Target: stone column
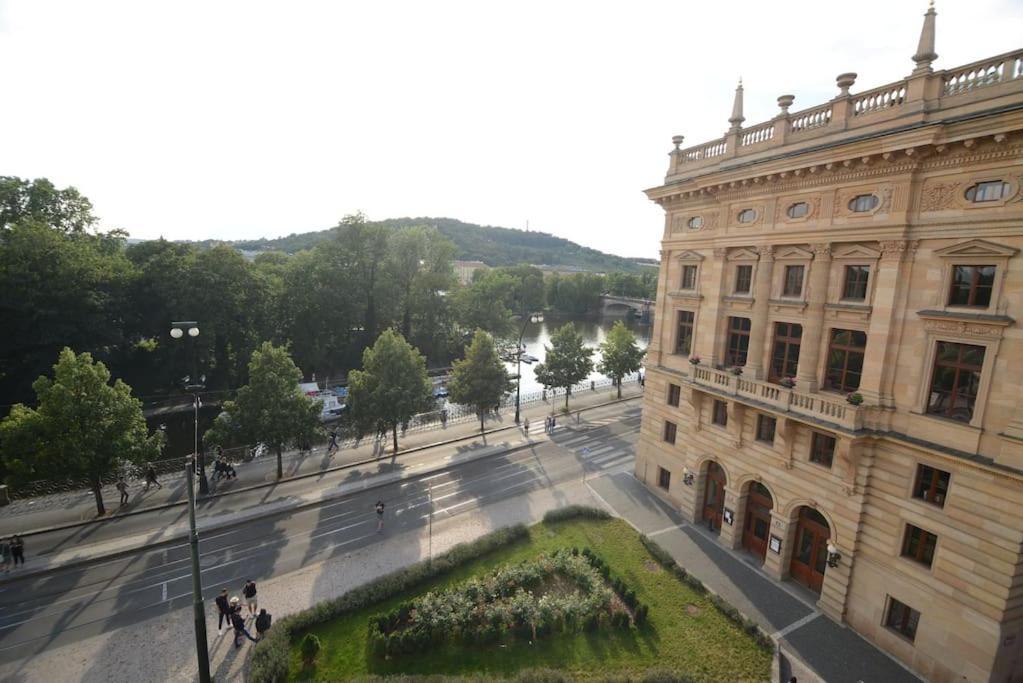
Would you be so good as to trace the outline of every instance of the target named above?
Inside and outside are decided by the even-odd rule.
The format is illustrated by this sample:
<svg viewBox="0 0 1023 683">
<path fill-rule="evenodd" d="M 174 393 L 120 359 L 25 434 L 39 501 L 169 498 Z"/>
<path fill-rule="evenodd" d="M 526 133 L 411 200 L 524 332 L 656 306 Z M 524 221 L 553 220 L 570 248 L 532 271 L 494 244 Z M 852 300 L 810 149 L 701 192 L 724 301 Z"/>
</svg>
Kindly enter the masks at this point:
<svg viewBox="0 0 1023 683">
<path fill-rule="evenodd" d="M 731 488 L 731 483 L 725 486 L 725 494 L 724 509 L 732 511 L 733 521 L 730 526 L 723 518 L 720 533 L 720 543 L 727 548 L 734 549 L 741 545 L 743 520 L 738 517 L 739 508 L 744 508 L 746 494 Z"/>
<path fill-rule="evenodd" d="M 894 327 L 900 288 L 902 265 L 909 244 L 905 241 L 897 240 L 881 242 L 882 256 L 878 262 L 873 284 L 872 309 L 868 329 L 862 376 L 859 390 L 867 404 L 894 407 L 894 397 L 885 388 L 884 378 L 889 370 L 886 366 L 886 357 Z"/>
<path fill-rule="evenodd" d="M 770 297 L 774 259 L 773 246 L 760 246 L 759 251 L 760 256 L 757 268 L 754 291 L 754 301 L 751 320 L 751 326 L 748 355 L 744 373 L 752 378 L 761 380 L 766 377 L 764 343 L 767 336 L 768 305 Z"/>
<path fill-rule="evenodd" d="M 791 538 L 794 534 L 795 524 L 785 517 L 777 510 L 772 510 L 771 517 L 770 535 L 768 541 L 769 545 L 763 568 L 768 575 L 776 580 L 782 580 L 788 576 L 788 570 L 791 559 L 791 547 L 794 542 Z M 770 548 L 770 536 L 778 537 L 781 541 L 780 553 L 774 553 Z"/>
<path fill-rule="evenodd" d="M 811 264 L 807 292 L 806 324 L 804 326 L 797 372 L 797 386 L 800 391 L 815 392 L 818 387 L 817 367 L 822 344 L 828 343 L 821 336 L 824 318 L 824 306 L 826 301 L 831 263 L 831 244 L 821 243 L 812 245 L 815 257 Z"/>
<path fill-rule="evenodd" d="M 702 357 L 705 362 L 712 366 L 723 360 L 727 320 L 722 318 L 722 301 L 726 280 L 727 248 L 713 248 L 713 260 L 702 261 L 701 285 L 700 292 L 703 297 L 698 316 L 693 348 L 693 352 Z"/>
</svg>

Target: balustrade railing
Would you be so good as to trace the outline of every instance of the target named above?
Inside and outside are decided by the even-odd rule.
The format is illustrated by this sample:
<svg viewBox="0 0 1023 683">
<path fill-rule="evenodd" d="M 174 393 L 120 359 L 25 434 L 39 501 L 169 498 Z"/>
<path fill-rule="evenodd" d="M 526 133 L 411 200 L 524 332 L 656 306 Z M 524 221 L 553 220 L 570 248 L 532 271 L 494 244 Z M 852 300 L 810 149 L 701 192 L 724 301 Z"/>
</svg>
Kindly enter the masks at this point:
<svg viewBox="0 0 1023 683">
<path fill-rule="evenodd" d="M 832 114 L 832 106 L 830 103 L 819 107 L 794 114 L 790 121 L 790 131 L 793 133 L 799 133 L 826 126 L 831 122 Z"/>
<path fill-rule="evenodd" d="M 906 95 L 906 82 L 900 82 L 862 93 L 855 96 L 852 103 L 852 116 L 859 116 L 870 113 L 889 109 L 900 106 L 904 103 Z"/>
<path fill-rule="evenodd" d="M 743 131 L 740 141 L 740 146 L 748 146 L 771 140 L 774 136 L 774 122 L 768 122 Z"/>
<path fill-rule="evenodd" d="M 947 70 L 942 75 L 944 95 L 949 96 L 958 95 L 984 87 L 1016 79 L 1023 78 L 1023 49 L 978 62 Z"/>
<path fill-rule="evenodd" d="M 833 399 L 825 394 L 801 392 L 763 381 L 743 377 L 727 371 L 694 365 L 690 377 L 694 383 L 710 387 L 718 391 L 763 403 L 783 412 L 790 412 L 837 424 L 850 429 L 855 429 L 861 427 L 860 410 L 842 399 Z"/>
</svg>

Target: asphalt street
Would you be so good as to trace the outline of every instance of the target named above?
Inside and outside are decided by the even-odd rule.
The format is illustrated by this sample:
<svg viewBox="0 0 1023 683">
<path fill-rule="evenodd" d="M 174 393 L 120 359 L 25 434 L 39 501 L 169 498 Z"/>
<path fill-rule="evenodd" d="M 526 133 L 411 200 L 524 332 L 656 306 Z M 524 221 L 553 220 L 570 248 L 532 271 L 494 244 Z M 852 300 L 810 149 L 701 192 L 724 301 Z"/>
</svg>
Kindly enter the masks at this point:
<svg viewBox="0 0 1023 683">
<path fill-rule="evenodd" d="M 430 520 L 457 523 L 456 514 L 477 511 L 485 515 L 485 505 L 580 477 L 587 473 L 630 469 L 640 424 L 640 405 L 630 403 L 594 409 L 578 427 L 567 424 L 551 439 L 517 451 L 484 458 L 368 490 L 310 508 L 269 517 L 203 536 L 200 545 L 204 597 L 209 601 L 224 587 L 236 595 L 248 578 L 258 582 L 367 546 L 390 534 L 424 529 Z M 191 605 L 191 583 L 188 544 L 182 541 L 120 557 L 62 569 L 36 578 L 15 579 L 0 586 L 0 662 L 24 659 L 38 652 L 133 624 Z M 33 539 L 35 552 L 44 552 L 182 521 L 186 512 L 180 508 L 159 513 L 130 517 L 80 530 L 50 534 Z M 424 454 L 421 461 L 381 462 L 381 467 L 425 468 L 427 458 L 442 459 L 438 454 Z M 383 532 L 378 533 L 374 504 L 379 499 L 386 503 Z M 317 479 L 281 483 L 310 488 L 325 485 Z M 346 477 L 365 475 L 351 472 Z"/>
</svg>

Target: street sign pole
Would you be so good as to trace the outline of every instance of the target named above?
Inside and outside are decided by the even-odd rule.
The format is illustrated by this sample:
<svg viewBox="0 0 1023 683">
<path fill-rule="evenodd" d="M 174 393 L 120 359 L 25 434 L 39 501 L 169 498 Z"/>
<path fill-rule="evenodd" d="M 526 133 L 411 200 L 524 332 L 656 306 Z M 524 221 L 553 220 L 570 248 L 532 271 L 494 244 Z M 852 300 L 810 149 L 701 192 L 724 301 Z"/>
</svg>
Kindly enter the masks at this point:
<svg viewBox="0 0 1023 683">
<path fill-rule="evenodd" d="M 211 683 L 204 604 L 203 600 L 199 558 L 198 535 L 196 525 L 195 509 L 194 472 L 195 462 L 193 457 L 188 457 L 186 461 L 186 475 L 190 531 L 190 547 L 192 570 L 194 621 L 199 677 L 200 683 Z"/>
</svg>

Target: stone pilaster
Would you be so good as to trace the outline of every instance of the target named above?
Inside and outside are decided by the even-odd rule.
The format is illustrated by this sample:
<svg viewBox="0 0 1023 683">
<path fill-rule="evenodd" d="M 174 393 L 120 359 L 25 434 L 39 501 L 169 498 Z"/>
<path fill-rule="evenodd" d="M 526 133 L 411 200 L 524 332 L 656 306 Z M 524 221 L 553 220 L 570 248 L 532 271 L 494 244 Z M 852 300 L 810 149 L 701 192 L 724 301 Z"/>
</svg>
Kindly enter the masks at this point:
<svg viewBox="0 0 1023 683">
<path fill-rule="evenodd" d="M 758 249 L 760 255 L 757 269 L 753 294 L 754 300 L 752 314 L 749 347 L 745 371 L 751 378 L 763 380 L 766 376 L 765 355 L 765 341 L 767 333 L 768 307 L 774 261 L 773 246 L 763 246 Z"/>
<path fill-rule="evenodd" d="M 763 566 L 764 571 L 771 577 L 777 580 L 782 580 L 789 575 L 788 569 L 791 556 L 791 549 L 796 525 L 787 518 L 781 515 L 778 510 L 773 510 L 771 516 L 771 524 L 768 549 Z M 780 553 L 774 553 L 770 548 L 770 535 L 781 539 Z"/>
<path fill-rule="evenodd" d="M 714 259 L 702 262 L 706 287 L 701 286 L 700 290 L 703 298 L 694 344 L 694 352 L 712 365 L 723 361 L 724 347 L 725 324 L 721 321 L 722 297 L 725 290 L 726 277 L 725 273 L 727 249 L 716 247 L 713 251 Z"/>
<path fill-rule="evenodd" d="M 745 493 L 733 489 L 730 484 L 725 486 L 725 494 L 724 509 L 732 511 L 733 519 L 731 526 L 723 518 L 720 533 L 720 542 L 724 547 L 732 549 L 740 547 L 742 536 L 742 521 L 738 516 L 738 511 L 745 508 Z"/>
<path fill-rule="evenodd" d="M 806 298 L 807 302 L 806 319 L 797 370 L 797 385 L 800 391 L 816 391 L 818 387 L 817 367 L 822 345 L 827 341 L 820 338 L 823 327 L 824 315 L 831 261 L 831 244 L 821 243 L 812 245 L 815 256 L 811 264 Z"/>
<path fill-rule="evenodd" d="M 891 388 L 886 386 L 885 378 L 892 370 L 886 366 L 886 356 L 892 339 L 901 288 L 903 263 L 905 255 L 912 250 L 910 243 L 902 240 L 881 242 L 882 255 L 877 266 L 877 272 L 872 274 L 874 278 L 871 316 L 868 329 L 861 382 L 859 390 L 867 403 L 890 407 L 894 407 L 894 398 L 891 394 Z"/>
</svg>

